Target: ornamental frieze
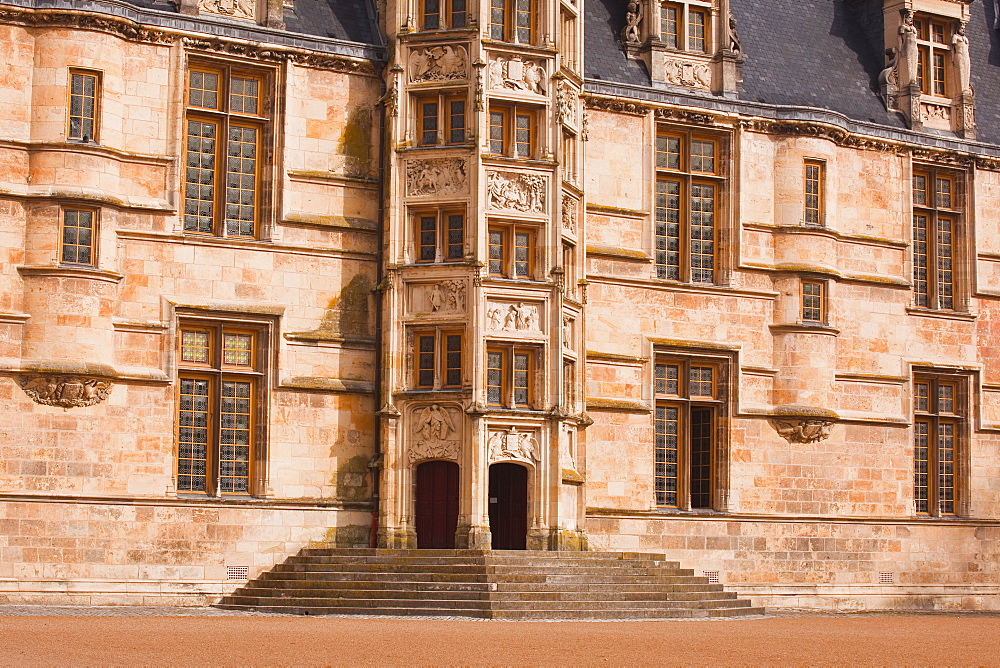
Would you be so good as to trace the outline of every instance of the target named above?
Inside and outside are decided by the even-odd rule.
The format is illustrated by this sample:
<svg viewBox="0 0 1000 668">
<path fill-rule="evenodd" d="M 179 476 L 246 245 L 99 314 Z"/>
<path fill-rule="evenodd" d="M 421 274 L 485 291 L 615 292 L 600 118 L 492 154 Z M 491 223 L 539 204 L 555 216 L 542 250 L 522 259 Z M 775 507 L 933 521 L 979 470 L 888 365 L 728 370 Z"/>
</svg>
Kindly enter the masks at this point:
<svg viewBox="0 0 1000 668">
<path fill-rule="evenodd" d="M 514 172 L 489 171 L 487 175 L 487 186 L 488 204 L 490 208 L 499 209 L 507 209 L 527 213 L 544 213 L 546 204 L 547 181 L 545 177 Z"/>
<path fill-rule="evenodd" d="M 459 80 L 464 80 L 468 78 L 468 53 L 466 48 L 461 45 L 454 46 L 446 45 L 414 49 L 409 55 L 409 80 L 414 83 L 421 82 L 437 82 Z"/>
<path fill-rule="evenodd" d="M 462 194 L 466 192 L 467 182 L 466 159 L 462 158 L 436 158 L 411 160 L 406 163 L 406 194 L 412 196 L 449 195 Z"/>
<path fill-rule="evenodd" d="M 113 383 L 109 380 L 85 376 L 44 374 L 20 376 L 18 380 L 21 388 L 35 403 L 64 408 L 85 407 L 95 405 L 106 399 L 113 388 Z"/>
</svg>

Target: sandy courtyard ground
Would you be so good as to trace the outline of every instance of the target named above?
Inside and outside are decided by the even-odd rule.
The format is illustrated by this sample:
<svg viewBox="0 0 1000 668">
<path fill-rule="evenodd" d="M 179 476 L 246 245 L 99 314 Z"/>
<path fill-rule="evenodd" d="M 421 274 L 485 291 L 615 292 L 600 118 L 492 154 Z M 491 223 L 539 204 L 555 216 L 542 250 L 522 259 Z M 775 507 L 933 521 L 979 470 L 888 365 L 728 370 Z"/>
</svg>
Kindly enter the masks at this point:
<svg viewBox="0 0 1000 668">
<path fill-rule="evenodd" d="M 251 615 L 228 615 L 213 611 L 188 611 L 178 614 L 146 609 L 92 611 L 11 609 L 0 606 L 0 665 L 89 665 L 225 666 L 490 665 L 840 665 L 1000 665 L 1000 616 L 816 615 L 771 616 L 740 620 L 617 622 L 518 622 L 415 619 L 309 618 Z"/>
</svg>

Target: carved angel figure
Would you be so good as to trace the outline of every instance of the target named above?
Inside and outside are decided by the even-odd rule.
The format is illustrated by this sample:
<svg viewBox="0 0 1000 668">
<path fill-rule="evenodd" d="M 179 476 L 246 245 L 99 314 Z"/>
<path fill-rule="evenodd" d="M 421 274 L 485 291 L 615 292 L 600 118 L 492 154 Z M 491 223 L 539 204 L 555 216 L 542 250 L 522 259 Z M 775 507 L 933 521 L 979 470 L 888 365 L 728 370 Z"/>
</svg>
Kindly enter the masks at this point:
<svg viewBox="0 0 1000 668">
<path fill-rule="evenodd" d="M 438 404 L 434 404 L 418 411 L 417 415 L 415 433 L 426 440 L 437 441 L 447 440 L 450 434 L 456 430 L 453 422 L 447 411 Z"/>
</svg>

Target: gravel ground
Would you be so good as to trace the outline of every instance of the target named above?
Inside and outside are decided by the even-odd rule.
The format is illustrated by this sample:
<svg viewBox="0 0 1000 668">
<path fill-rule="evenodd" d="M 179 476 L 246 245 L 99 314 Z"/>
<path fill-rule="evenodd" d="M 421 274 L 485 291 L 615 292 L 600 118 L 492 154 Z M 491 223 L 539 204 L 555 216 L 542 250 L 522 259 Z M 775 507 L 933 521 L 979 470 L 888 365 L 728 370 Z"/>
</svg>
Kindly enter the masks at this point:
<svg viewBox="0 0 1000 668">
<path fill-rule="evenodd" d="M 206 608 L 181 608 L 0 606 L 0 666 L 40 665 L 246 666 L 467 665 L 630 665 L 1000 665 L 1000 615 L 847 615 L 788 613 L 740 619 L 618 622 L 502 622 L 430 618 L 310 617 L 231 612 Z"/>
</svg>

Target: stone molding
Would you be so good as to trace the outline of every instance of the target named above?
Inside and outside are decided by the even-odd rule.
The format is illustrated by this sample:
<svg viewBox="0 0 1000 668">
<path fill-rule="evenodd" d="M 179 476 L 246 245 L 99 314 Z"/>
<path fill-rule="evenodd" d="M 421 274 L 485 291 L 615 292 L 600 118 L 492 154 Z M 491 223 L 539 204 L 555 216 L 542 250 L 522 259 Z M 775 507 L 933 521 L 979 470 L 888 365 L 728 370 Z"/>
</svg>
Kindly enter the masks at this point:
<svg viewBox="0 0 1000 668">
<path fill-rule="evenodd" d="M 18 383 L 21 388 L 35 403 L 67 409 L 77 407 L 84 407 L 96 405 L 107 398 L 113 387 L 113 382 L 107 379 L 89 376 L 44 374 L 38 375 L 22 375 L 18 377 Z"/>
</svg>

